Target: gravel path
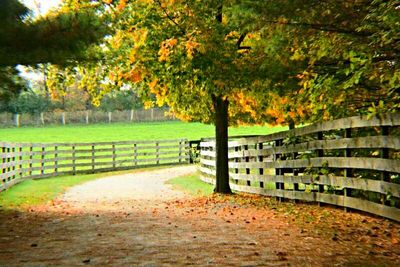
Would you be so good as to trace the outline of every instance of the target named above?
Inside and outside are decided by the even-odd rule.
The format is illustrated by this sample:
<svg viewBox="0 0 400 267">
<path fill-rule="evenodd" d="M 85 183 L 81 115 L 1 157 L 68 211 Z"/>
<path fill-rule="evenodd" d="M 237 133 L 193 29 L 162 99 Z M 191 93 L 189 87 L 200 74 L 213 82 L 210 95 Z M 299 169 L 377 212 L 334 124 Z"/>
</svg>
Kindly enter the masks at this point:
<svg viewBox="0 0 400 267">
<path fill-rule="evenodd" d="M 127 174 L 112 176 L 88 182 L 70 189 L 64 194 L 61 200 L 66 202 L 78 204 L 78 203 L 103 202 L 127 201 L 132 200 L 151 200 L 158 201 L 169 200 L 178 198 L 182 198 L 186 195 L 179 191 L 173 190 L 170 186 L 165 184 L 166 181 L 172 178 L 196 172 L 196 167 L 191 165 L 189 166 L 179 167 Z"/>
<path fill-rule="evenodd" d="M 400 226 L 387 221 L 315 207 L 308 211 L 308 206 L 287 206 L 287 211 L 310 214 L 308 218 L 320 218 L 317 224 L 301 223 L 284 212 L 277 211 L 278 206 L 265 206 L 249 205 L 253 201 L 270 201 L 256 196 L 228 196 L 192 197 L 172 189 L 163 182 L 169 179 L 194 172 L 194 166 L 184 166 L 117 175 L 89 182 L 72 188 L 57 200 L 42 206 L 33 206 L 25 211 L 0 211 L 0 266 L 186 266 L 400 266 Z M 321 219 L 328 210 L 340 223 L 335 220 L 329 224 Z M 317 226 L 322 223 L 327 225 L 321 233 Z"/>
</svg>

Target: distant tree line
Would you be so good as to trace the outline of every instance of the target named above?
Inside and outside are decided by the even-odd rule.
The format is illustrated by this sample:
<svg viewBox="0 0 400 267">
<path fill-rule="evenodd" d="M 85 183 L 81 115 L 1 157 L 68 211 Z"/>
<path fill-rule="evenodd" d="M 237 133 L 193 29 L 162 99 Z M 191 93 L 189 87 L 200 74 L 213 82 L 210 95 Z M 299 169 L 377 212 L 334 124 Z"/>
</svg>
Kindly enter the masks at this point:
<svg viewBox="0 0 400 267">
<path fill-rule="evenodd" d="M 28 114 L 35 115 L 43 112 L 60 111 L 70 111 L 93 110 L 109 111 L 136 110 L 143 107 L 142 103 L 134 91 L 129 90 L 125 91 L 114 91 L 104 96 L 99 106 L 95 106 L 90 102 L 90 97 L 84 94 L 73 94 L 77 92 L 73 92 L 69 95 L 65 96 L 61 99 L 53 99 L 44 93 L 35 91 L 31 89 L 27 89 L 7 102 L 0 102 L 0 112 L 6 112 L 16 114 Z"/>
</svg>

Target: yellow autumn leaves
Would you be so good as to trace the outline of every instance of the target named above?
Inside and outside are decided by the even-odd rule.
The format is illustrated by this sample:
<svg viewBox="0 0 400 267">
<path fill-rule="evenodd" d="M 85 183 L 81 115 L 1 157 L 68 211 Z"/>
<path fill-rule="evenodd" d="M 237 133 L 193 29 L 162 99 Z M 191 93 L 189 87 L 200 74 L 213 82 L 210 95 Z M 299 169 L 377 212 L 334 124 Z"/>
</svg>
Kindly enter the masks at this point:
<svg viewBox="0 0 400 267">
<path fill-rule="evenodd" d="M 171 38 L 166 40 L 161 43 L 159 52 L 158 53 L 160 62 L 164 62 L 169 61 L 171 53 L 172 53 L 172 49 L 177 45 L 178 41 L 178 40 L 174 38 Z"/>
<path fill-rule="evenodd" d="M 171 38 L 166 40 L 161 43 L 159 52 L 158 53 L 160 62 L 166 62 L 170 61 L 170 57 L 173 52 L 174 48 L 178 46 L 178 40 L 175 38 Z M 196 52 L 204 53 L 203 52 L 205 51 L 202 48 L 200 43 L 196 41 L 196 38 L 192 37 L 191 37 L 186 41 L 182 41 L 181 43 L 183 46 L 185 50 L 187 58 L 191 60 L 194 56 Z"/>
</svg>

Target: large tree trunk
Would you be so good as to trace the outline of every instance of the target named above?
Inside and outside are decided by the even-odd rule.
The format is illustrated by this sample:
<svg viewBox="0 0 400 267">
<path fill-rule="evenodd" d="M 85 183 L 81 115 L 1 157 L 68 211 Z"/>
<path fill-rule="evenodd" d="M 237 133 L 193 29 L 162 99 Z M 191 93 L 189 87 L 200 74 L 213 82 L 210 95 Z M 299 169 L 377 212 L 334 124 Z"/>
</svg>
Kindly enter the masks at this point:
<svg viewBox="0 0 400 267">
<path fill-rule="evenodd" d="M 229 184 L 229 178 L 228 155 L 228 111 L 229 101 L 219 96 L 214 98 L 214 105 L 216 117 L 215 116 L 216 154 L 216 184 L 214 192 L 221 193 L 230 194 L 231 190 Z"/>
</svg>

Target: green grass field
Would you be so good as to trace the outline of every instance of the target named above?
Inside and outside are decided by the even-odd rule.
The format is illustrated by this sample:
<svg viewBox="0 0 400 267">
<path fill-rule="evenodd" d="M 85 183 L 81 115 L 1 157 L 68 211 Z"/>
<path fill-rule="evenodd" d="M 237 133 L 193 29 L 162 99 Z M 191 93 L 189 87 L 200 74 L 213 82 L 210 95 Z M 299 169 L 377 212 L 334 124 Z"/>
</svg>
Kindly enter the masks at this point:
<svg viewBox="0 0 400 267">
<path fill-rule="evenodd" d="M 168 184 L 172 185 L 173 188 L 187 193 L 192 195 L 201 196 L 206 196 L 212 194 L 213 192 L 214 187 L 211 185 L 204 182 L 200 180 L 199 175 L 193 174 L 195 175 L 183 176 L 174 178 L 166 182 Z"/>
<path fill-rule="evenodd" d="M 0 141 L 25 142 L 90 142 L 113 141 L 144 140 L 155 140 L 176 139 L 185 138 L 191 140 L 195 140 L 207 137 L 214 137 L 214 126 L 197 123 L 188 123 L 176 121 L 170 122 L 148 123 L 125 124 L 127 123 L 80 125 L 55 126 L 43 127 L 32 127 L 10 128 L 0 129 Z M 285 127 L 253 126 L 248 126 L 244 127 L 233 127 L 229 129 L 229 136 L 240 135 L 265 135 L 274 132 L 285 130 Z"/>
<path fill-rule="evenodd" d="M 187 123 L 175 121 L 173 122 L 147 123 L 125 124 L 109 124 L 77 125 L 42 127 L 28 127 L 0 129 L 0 141 L 23 142 L 90 142 L 113 141 L 142 140 L 151 140 L 174 139 L 185 138 L 191 140 L 196 140 L 205 137 L 214 137 L 214 126 L 197 123 Z M 36 180 L 27 180 L 5 191 L 0 193 L 0 205 L 4 208 L 21 208 L 36 205 L 43 204 L 53 199 L 64 192 L 69 187 L 92 180 L 111 175 L 110 173 L 100 173 L 102 174 L 67 176 Z M 213 187 L 200 181 L 196 175 L 191 176 L 179 177 L 168 182 L 177 189 L 196 195 L 207 195 L 212 193 Z M 265 127 L 256 126 L 250 127 L 229 128 L 229 136 L 242 135 L 261 135 L 284 130 L 284 127 Z"/>
</svg>

